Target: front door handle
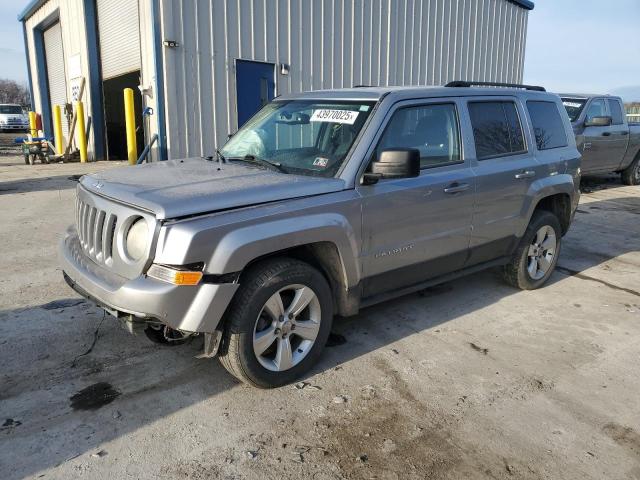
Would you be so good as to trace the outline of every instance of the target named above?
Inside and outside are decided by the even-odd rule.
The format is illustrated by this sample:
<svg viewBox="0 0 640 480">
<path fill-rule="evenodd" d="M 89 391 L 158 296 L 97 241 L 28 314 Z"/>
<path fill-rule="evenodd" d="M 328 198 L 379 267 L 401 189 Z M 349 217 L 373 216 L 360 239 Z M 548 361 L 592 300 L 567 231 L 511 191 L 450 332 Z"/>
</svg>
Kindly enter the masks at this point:
<svg viewBox="0 0 640 480">
<path fill-rule="evenodd" d="M 515 174 L 515 178 L 518 179 L 522 179 L 535 177 L 536 174 L 535 171 L 531 170 L 527 170 L 520 173 Z"/>
<path fill-rule="evenodd" d="M 453 183 L 445 188 L 444 187 L 444 192 L 448 194 L 453 194 L 464 191 L 468 190 L 470 187 L 470 185 L 465 183 L 460 184 L 458 183 Z"/>
<path fill-rule="evenodd" d="M 602 136 L 610 136 L 611 134 L 611 132 L 604 132 L 603 131 Z"/>
<path fill-rule="evenodd" d="M 627 131 L 622 131 L 621 130 L 620 135 L 627 135 L 630 133 Z"/>
</svg>

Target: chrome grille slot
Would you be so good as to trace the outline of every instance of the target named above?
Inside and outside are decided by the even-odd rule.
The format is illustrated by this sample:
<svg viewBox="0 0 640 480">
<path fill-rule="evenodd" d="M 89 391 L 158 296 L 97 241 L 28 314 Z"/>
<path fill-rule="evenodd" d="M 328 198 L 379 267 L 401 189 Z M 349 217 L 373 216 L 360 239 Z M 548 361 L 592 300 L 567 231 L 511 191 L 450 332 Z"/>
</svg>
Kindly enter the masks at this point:
<svg viewBox="0 0 640 480">
<path fill-rule="evenodd" d="M 95 253 L 94 245 L 95 247 L 94 240 L 95 224 L 97 213 L 97 209 L 94 207 L 90 207 L 89 212 L 87 219 L 87 233 L 86 231 L 87 236 L 88 252 L 93 257 Z"/>
<path fill-rule="evenodd" d="M 103 210 L 99 210 L 96 216 L 95 225 L 93 232 L 93 247 L 95 256 L 98 261 L 102 260 L 103 245 L 102 236 L 103 236 L 104 222 L 106 214 Z"/>
<path fill-rule="evenodd" d="M 109 265 L 112 260 L 112 250 L 114 237 L 117 218 L 114 214 L 109 214 L 107 218 L 106 223 L 103 229 L 103 236 L 102 240 L 103 244 L 102 251 L 103 249 L 103 261 Z"/>
<path fill-rule="evenodd" d="M 112 256 L 114 236 L 117 223 L 117 216 L 114 214 L 93 206 L 77 198 L 76 203 L 76 222 L 78 235 L 82 249 L 86 254 L 97 262 L 110 265 Z"/>
</svg>

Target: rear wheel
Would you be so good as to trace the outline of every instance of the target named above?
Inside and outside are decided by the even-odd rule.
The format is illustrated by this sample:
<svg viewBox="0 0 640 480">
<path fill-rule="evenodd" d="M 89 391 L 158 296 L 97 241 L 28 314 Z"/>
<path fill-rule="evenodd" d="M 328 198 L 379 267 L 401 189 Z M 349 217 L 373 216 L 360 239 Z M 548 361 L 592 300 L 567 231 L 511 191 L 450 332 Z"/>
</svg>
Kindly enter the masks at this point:
<svg viewBox="0 0 640 480">
<path fill-rule="evenodd" d="M 624 170 L 622 171 L 621 175 L 623 183 L 627 185 L 640 185 L 640 155 L 638 155 L 634 161 Z"/>
<path fill-rule="evenodd" d="M 504 268 L 504 277 L 507 283 L 524 290 L 538 289 L 548 280 L 555 268 L 560 250 L 562 231 L 558 220 L 555 215 L 547 211 L 540 210 L 535 212 L 511 260 Z"/>
<path fill-rule="evenodd" d="M 282 258 L 267 261 L 252 267 L 243 277 L 240 288 L 229 310 L 220 358 L 221 363 L 230 373 L 243 382 L 262 388 L 271 388 L 288 384 L 310 369 L 317 361 L 323 349 L 330 332 L 333 314 L 332 309 L 333 304 L 329 285 L 321 273 L 306 263 L 292 259 Z"/>
</svg>

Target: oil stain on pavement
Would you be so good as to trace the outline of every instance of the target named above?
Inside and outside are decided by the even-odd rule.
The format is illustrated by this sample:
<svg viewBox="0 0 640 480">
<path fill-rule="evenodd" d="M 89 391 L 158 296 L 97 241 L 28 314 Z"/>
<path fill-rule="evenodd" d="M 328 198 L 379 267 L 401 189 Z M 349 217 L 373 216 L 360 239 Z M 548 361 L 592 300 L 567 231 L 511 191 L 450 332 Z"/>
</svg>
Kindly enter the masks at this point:
<svg viewBox="0 0 640 480">
<path fill-rule="evenodd" d="M 108 383 L 106 382 L 99 382 L 87 387 L 70 397 L 71 404 L 70 406 L 75 410 L 96 410 L 110 403 L 118 397 L 121 393 Z"/>
</svg>

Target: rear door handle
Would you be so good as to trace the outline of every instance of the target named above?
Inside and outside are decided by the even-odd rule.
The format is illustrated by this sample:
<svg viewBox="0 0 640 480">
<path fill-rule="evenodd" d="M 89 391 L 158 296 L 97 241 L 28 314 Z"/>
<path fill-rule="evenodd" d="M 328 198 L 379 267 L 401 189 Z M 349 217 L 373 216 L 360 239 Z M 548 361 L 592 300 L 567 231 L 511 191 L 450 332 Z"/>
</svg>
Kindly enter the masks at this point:
<svg viewBox="0 0 640 480">
<path fill-rule="evenodd" d="M 628 135 L 629 132 L 627 131 L 624 131 L 620 132 L 620 135 Z"/>
<path fill-rule="evenodd" d="M 604 132 L 603 131 L 602 136 L 610 136 L 611 134 L 611 132 Z"/>
<path fill-rule="evenodd" d="M 527 170 L 520 173 L 515 174 L 515 178 L 518 179 L 522 179 L 535 177 L 536 174 L 535 171 L 531 170 Z"/>
<path fill-rule="evenodd" d="M 470 185 L 465 183 L 460 184 L 456 183 L 454 183 L 444 188 L 444 192 L 448 194 L 454 194 L 460 192 L 465 191 L 469 189 Z"/>
</svg>

